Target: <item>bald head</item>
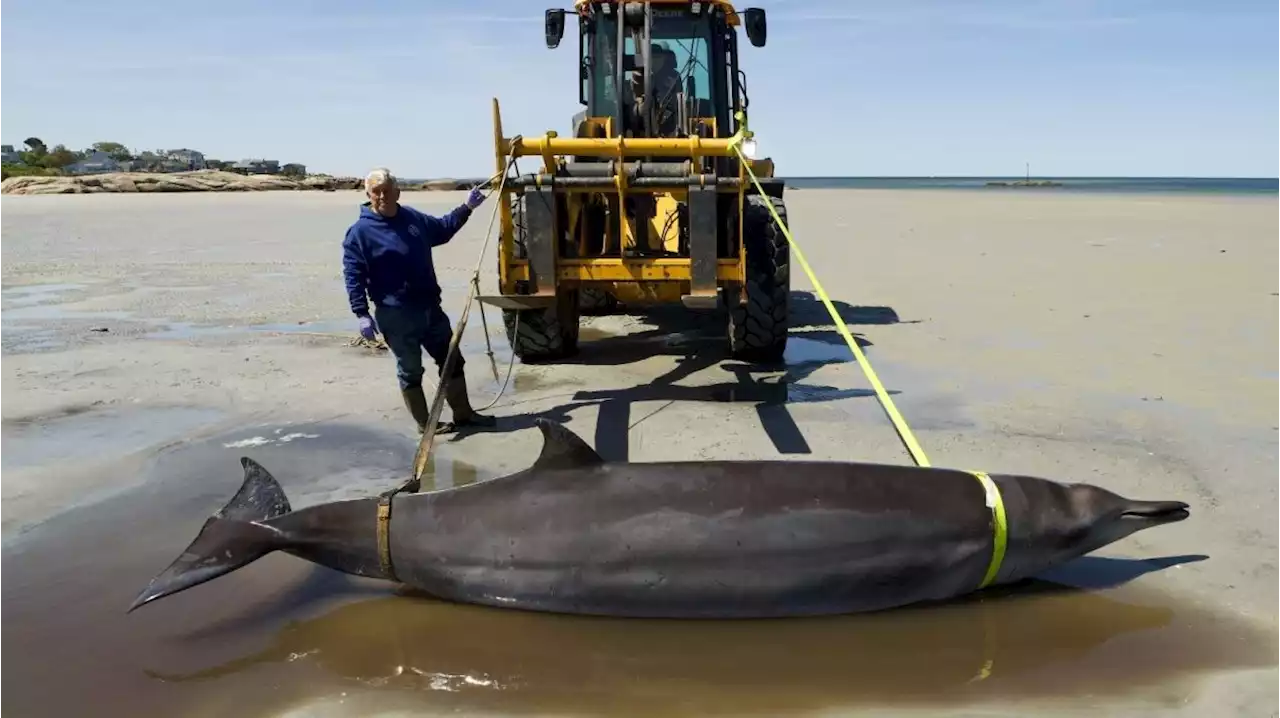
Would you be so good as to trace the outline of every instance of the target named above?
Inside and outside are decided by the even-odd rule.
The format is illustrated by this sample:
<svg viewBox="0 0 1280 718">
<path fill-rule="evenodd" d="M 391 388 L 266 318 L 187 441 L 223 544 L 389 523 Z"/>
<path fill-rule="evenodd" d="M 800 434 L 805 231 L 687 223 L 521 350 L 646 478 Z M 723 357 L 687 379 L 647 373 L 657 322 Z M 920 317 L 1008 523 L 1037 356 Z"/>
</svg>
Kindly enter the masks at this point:
<svg viewBox="0 0 1280 718">
<path fill-rule="evenodd" d="M 365 191 L 372 209 L 379 214 L 387 217 L 394 216 L 398 210 L 399 187 L 396 178 L 388 168 L 379 167 L 374 169 L 367 174 L 364 181 Z"/>
</svg>

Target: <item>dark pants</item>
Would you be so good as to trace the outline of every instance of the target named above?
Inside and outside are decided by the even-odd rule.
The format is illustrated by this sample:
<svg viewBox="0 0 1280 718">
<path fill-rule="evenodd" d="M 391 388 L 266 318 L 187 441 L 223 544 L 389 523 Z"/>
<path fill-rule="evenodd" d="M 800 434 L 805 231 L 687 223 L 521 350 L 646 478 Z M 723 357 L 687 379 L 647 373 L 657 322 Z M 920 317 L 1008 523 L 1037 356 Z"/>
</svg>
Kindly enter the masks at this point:
<svg viewBox="0 0 1280 718">
<path fill-rule="evenodd" d="M 442 375 L 452 336 L 452 328 L 448 317 L 438 304 L 427 308 L 414 308 L 394 306 L 375 306 L 374 318 L 385 341 L 396 360 L 396 370 L 401 391 L 421 387 L 424 370 L 422 352 L 423 348 L 437 365 L 437 374 Z M 460 352 L 455 361 L 453 377 L 462 375 L 464 362 Z"/>
</svg>

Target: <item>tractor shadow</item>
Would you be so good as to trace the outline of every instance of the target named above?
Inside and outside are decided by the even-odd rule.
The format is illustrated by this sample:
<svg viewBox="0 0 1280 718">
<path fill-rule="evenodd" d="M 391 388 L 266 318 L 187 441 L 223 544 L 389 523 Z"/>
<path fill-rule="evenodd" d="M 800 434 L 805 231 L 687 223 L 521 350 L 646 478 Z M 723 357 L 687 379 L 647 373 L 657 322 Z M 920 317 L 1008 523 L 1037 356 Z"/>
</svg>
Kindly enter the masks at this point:
<svg viewBox="0 0 1280 718">
<path fill-rule="evenodd" d="M 450 441 L 481 431 L 514 431 L 533 427 L 539 417 L 567 423 L 576 409 L 593 405 L 599 409 L 593 446 L 607 460 L 626 461 L 629 457 L 629 431 L 675 402 L 751 403 L 763 429 L 779 454 L 811 454 L 811 448 L 788 408 L 792 404 L 876 397 L 870 389 L 844 389 L 812 382 L 812 375 L 823 367 L 856 360 L 822 302 L 809 292 L 791 292 L 791 333 L 783 360 L 774 364 L 750 363 L 729 358 L 725 338 L 727 318 L 723 312 L 700 312 L 665 306 L 622 313 L 629 321 L 649 325 L 640 331 L 611 334 L 587 325 L 582 328 L 578 354 L 556 365 L 623 366 L 662 357 L 676 357 L 673 367 L 646 383 L 624 388 L 577 391 L 570 401 L 544 411 L 498 417 L 496 427 L 460 430 Z M 846 325 L 880 325 L 901 323 L 897 313 L 890 307 L 856 307 L 843 302 L 831 302 Z M 725 381 L 689 385 L 678 383 L 706 371 L 723 373 Z M 633 405 L 638 402 L 661 403 L 658 409 L 636 417 Z M 872 342 L 850 330 L 860 348 L 872 346 Z"/>
</svg>

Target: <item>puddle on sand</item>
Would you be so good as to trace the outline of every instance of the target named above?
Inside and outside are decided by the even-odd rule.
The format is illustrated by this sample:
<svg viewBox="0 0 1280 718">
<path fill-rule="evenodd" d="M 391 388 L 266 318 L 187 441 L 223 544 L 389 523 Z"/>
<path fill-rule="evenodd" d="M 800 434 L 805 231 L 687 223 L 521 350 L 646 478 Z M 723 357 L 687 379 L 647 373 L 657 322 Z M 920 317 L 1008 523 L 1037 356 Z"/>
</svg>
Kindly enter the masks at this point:
<svg viewBox="0 0 1280 718">
<path fill-rule="evenodd" d="M 20 286 L 0 290 L 0 294 L 11 306 L 24 306 L 41 304 L 59 299 L 63 294 L 85 288 L 87 285 L 72 283 L 51 283 Z"/>
<path fill-rule="evenodd" d="M 212 336 L 229 334 L 238 331 L 238 327 L 202 325 L 189 322 L 164 322 L 161 329 L 144 334 L 142 338 L 151 339 L 187 340 L 205 336 Z"/>
<path fill-rule="evenodd" d="M 328 714 L 363 715 L 400 708 L 413 714 L 702 715 L 774 714 L 887 705 L 923 707 L 1087 697 L 1091 705 L 1114 695 L 1177 703 L 1193 693 L 1186 679 L 1210 670 L 1274 666 L 1276 640 L 1226 615 L 1215 615 L 1135 585 L 1092 594 L 1042 582 L 1024 590 L 956 604 L 845 617 L 764 621 L 634 621 L 554 615 L 448 604 L 394 589 L 390 583 L 347 577 L 284 554 L 273 554 L 231 574 L 125 615 L 130 601 L 189 544 L 207 517 L 229 500 L 241 484 L 240 455 L 253 456 L 277 477 L 295 507 L 314 504 L 335 493 L 369 496 L 402 480 L 415 447 L 402 436 L 323 424 L 246 430 L 162 451 L 149 470 L 149 483 L 100 503 L 66 512 L 4 546 L 3 647 L 11 650 L 2 709 L 23 716 L 276 715 L 294 708 L 308 715 L 322 702 Z M 231 449 L 223 446 L 254 436 L 318 434 L 318 438 Z"/>
<path fill-rule="evenodd" d="M 180 322 L 163 322 L 164 328 L 144 335 L 148 339 L 183 340 L 250 332 L 255 332 L 332 335 L 335 341 L 343 342 L 360 338 L 351 321 L 343 319 L 309 322 L 264 324 L 243 326 L 217 326 Z M 463 352 L 468 362 L 484 364 L 484 378 L 478 386 L 481 390 L 498 390 L 510 359 L 510 351 L 504 336 L 494 336 L 492 340 L 499 379 L 494 381 L 483 338 L 465 340 L 463 344 Z M 520 392 L 578 383 L 571 380 L 553 380 L 541 373 L 532 371 L 516 362 L 508 390 Z"/>
<path fill-rule="evenodd" d="M 82 319 L 91 320 L 124 320 L 132 318 L 133 313 L 125 311 L 104 311 L 68 310 L 57 304 L 34 304 L 16 308 L 3 310 L 2 316 L 3 320 L 20 321 L 53 321 Z"/>
<path fill-rule="evenodd" d="M 358 333 L 352 320 L 322 320 L 311 322 L 295 322 L 260 324 L 243 326 L 237 325 L 203 325 L 186 322 L 163 322 L 163 328 L 143 335 L 147 339 L 188 340 L 203 337 L 248 332 L 293 333 L 315 333 L 357 337 Z"/>
<path fill-rule="evenodd" d="M 484 352 L 483 344 L 464 346 L 464 355 L 469 365 L 468 374 L 476 373 L 475 378 L 468 379 L 476 392 L 472 397 L 472 403 L 478 405 L 488 404 L 503 385 L 510 359 L 510 351 L 499 351 L 495 344 L 495 358 L 497 366 L 497 379 L 495 379 L 488 356 Z M 559 387 L 581 386 L 580 377 L 551 374 L 541 367 L 524 365 L 517 361 L 512 368 L 505 396 L 552 389 Z"/>
<path fill-rule="evenodd" d="M 35 417 L 17 420 L 6 420 L 3 424 L 3 452 L 0 456 L 0 470 L 10 470 L 51 462 L 95 460 L 124 455 L 170 439 L 178 438 L 221 417 L 220 411 L 195 407 L 140 407 L 136 408 L 112 408 L 90 411 L 65 412 L 55 417 Z"/>
<path fill-rule="evenodd" d="M 5 353 L 21 353 L 36 352 L 55 349 L 63 345 L 56 330 L 35 328 L 24 326 L 4 326 L 0 340 L 0 345 Z"/>
<path fill-rule="evenodd" d="M 422 477 L 421 491 L 432 491 L 465 486 L 481 480 L 481 473 L 478 467 L 460 460 L 443 456 L 433 451 L 432 463 Z"/>
<path fill-rule="evenodd" d="M 358 336 L 358 326 L 354 318 L 350 319 L 309 321 L 263 324 L 250 326 L 250 330 L 259 331 L 285 333 L 300 332 L 305 333 L 312 332 L 329 334 L 330 333 L 354 336 Z"/>
<path fill-rule="evenodd" d="M 1226 639 L 1206 648 L 1190 642 L 1193 634 L 1212 639 L 1211 617 L 1169 641 L 1184 613 L 1169 606 L 1061 591 L 1042 583 L 1038 594 L 868 616 L 745 622 L 630 621 L 550 615 L 447 604 L 411 595 L 362 598 L 285 625 L 255 650 L 183 670 L 168 662 L 149 671 L 169 688 L 230 686 L 251 676 L 319 680 L 325 687 L 307 698 L 245 714 L 262 715 L 321 702 L 341 693 L 347 716 L 402 709 L 417 715 L 451 714 L 633 716 L 771 715 L 892 705 L 917 708 L 1088 696 L 1090 701 L 1166 683 L 1160 703 L 1186 695 L 1185 674 L 1216 664 L 1267 664 L 1264 650 L 1236 656 Z M 214 637 L 201 630 L 201 643 L 214 644 Z"/>
<path fill-rule="evenodd" d="M 849 362 L 854 361 L 854 356 L 842 339 L 837 343 L 833 343 L 807 338 L 797 334 L 793 334 L 788 337 L 787 344 L 784 354 L 784 363 L 789 366 L 816 364 L 829 364 Z"/>
</svg>

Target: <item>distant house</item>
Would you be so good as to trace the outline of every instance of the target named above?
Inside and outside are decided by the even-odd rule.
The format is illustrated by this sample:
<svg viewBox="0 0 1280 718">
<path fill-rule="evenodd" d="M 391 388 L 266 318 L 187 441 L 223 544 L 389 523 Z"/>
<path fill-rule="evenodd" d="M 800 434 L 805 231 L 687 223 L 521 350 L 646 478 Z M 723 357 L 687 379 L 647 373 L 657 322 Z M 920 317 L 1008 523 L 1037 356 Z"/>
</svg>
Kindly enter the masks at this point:
<svg viewBox="0 0 1280 718">
<path fill-rule="evenodd" d="M 120 163 L 106 153 L 99 151 L 94 151 L 85 158 L 69 165 L 64 170 L 69 174 L 98 174 L 121 171 Z"/>
<path fill-rule="evenodd" d="M 201 152 L 189 149 L 177 149 L 168 151 L 165 157 L 166 163 L 173 163 L 173 166 L 181 166 L 178 171 L 189 170 L 198 170 L 207 168 L 205 156 Z"/>
<path fill-rule="evenodd" d="M 255 159 L 246 159 L 235 163 L 230 167 L 235 171 L 247 174 L 278 174 L 280 169 L 278 160 Z"/>
<path fill-rule="evenodd" d="M 165 160 L 163 156 L 151 151 L 143 151 L 134 157 L 130 163 L 131 171 L 138 171 L 142 172 L 162 170 L 162 165 Z"/>
<path fill-rule="evenodd" d="M 4 164 L 21 164 L 22 162 L 21 154 L 15 151 L 13 145 L 0 145 L 0 153 L 3 156 L 0 159 Z"/>
</svg>

